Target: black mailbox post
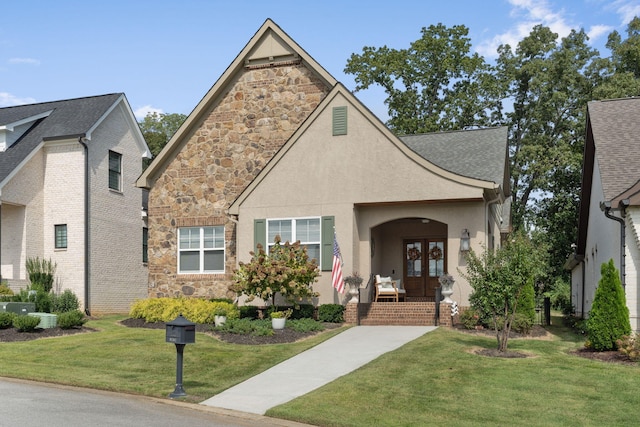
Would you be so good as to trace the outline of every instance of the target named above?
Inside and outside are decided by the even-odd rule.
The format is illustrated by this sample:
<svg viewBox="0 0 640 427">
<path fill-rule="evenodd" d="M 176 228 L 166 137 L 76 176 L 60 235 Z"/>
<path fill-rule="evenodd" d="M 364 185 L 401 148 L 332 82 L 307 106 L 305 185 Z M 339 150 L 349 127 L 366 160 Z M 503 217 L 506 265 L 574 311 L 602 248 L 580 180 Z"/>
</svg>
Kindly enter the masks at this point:
<svg viewBox="0 0 640 427">
<path fill-rule="evenodd" d="M 176 384 L 175 390 L 168 396 L 171 398 L 182 397 L 187 396 L 182 385 L 182 378 L 183 356 L 184 346 L 187 344 L 195 343 L 195 323 L 190 322 L 180 314 L 176 319 L 166 324 L 166 342 L 173 343 L 176 345 L 177 357 Z"/>
</svg>

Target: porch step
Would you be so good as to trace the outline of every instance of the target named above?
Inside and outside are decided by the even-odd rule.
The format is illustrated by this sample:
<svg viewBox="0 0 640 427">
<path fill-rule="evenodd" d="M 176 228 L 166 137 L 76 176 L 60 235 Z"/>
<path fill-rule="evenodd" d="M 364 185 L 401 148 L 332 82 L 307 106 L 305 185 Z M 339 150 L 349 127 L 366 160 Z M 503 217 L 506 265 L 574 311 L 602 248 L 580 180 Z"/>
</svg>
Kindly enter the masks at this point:
<svg viewBox="0 0 640 427">
<path fill-rule="evenodd" d="M 436 326 L 436 320 L 435 318 L 436 308 L 435 302 L 424 302 L 384 302 L 362 303 L 358 304 L 358 324 L 371 326 L 376 325 L 393 325 L 416 326 Z M 438 325 L 443 326 L 452 326 L 450 305 L 440 303 L 440 317 Z"/>
</svg>

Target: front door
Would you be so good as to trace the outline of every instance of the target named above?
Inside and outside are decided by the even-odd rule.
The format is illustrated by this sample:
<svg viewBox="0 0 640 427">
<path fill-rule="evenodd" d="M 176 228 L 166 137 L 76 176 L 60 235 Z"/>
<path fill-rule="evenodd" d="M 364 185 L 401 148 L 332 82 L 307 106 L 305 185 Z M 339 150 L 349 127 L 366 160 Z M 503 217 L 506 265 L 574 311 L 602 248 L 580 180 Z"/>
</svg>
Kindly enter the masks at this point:
<svg viewBox="0 0 640 427">
<path fill-rule="evenodd" d="M 404 250 L 404 279 L 403 281 L 407 297 L 420 297 L 429 300 L 435 300 L 435 289 L 439 284 L 438 279 L 444 272 L 444 268 L 446 264 L 445 239 L 406 239 L 403 244 Z"/>
</svg>

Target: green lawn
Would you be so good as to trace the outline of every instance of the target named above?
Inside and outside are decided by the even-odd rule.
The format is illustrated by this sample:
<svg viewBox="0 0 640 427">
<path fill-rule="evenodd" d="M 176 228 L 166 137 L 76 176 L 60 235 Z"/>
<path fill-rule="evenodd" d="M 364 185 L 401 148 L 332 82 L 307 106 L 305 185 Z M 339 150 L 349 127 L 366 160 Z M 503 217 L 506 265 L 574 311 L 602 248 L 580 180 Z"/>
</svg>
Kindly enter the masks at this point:
<svg viewBox="0 0 640 427">
<path fill-rule="evenodd" d="M 123 327 L 116 322 L 125 316 L 110 316 L 97 320 L 89 321 L 86 326 L 100 330 L 97 332 L 24 342 L 0 343 L 0 376 L 28 379 L 160 397 L 166 397 L 175 389 L 176 373 L 176 346 L 165 342 L 165 329 L 157 330 Z M 298 343 L 277 345 L 251 346 L 223 343 L 203 333 L 196 333 L 196 343 L 187 345 L 184 350 L 183 377 L 183 386 L 188 396 L 185 401 L 200 402 L 336 334 L 339 330 L 334 329 Z"/>
<path fill-rule="evenodd" d="M 523 359 L 503 359 L 478 356 L 469 351 L 476 347 L 496 348 L 496 339 L 475 336 L 445 328 L 440 328 L 395 351 L 382 356 L 359 370 L 309 394 L 269 411 L 267 415 L 325 426 L 479 426 L 637 426 L 637 409 L 640 404 L 640 368 L 603 363 L 569 355 L 568 351 L 582 345 L 582 339 L 561 328 L 551 328 L 555 334 L 552 340 L 510 340 L 509 349 L 529 353 L 534 357 Z"/>
<path fill-rule="evenodd" d="M 637 426 L 637 409 L 640 404 L 640 367 L 608 364 L 572 356 L 567 352 L 582 345 L 582 339 L 559 327 L 552 327 L 553 340 L 511 340 L 508 348 L 532 354 L 528 359 L 504 359 L 483 357 L 472 353 L 474 347 L 494 348 L 496 339 L 470 335 L 446 328 L 440 328 L 309 394 L 268 411 L 268 415 L 324 426 L 476 426 L 480 425 L 573 426 Z M 123 317 L 110 316 L 87 323 L 101 332 L 17 343 L 0 343 L 0 375 L 164 397 L 175 389 L 176 347 L 165 342 L 165 330 L 129 329 L 115 323 Z M 184 387 L 190 402 L 199 402 L 261 371 L 306 349 L 339 332 L 332 330 L 300 343 L 277 345 L 245 346 L 222 343 L 198 332 L 195 344 L 186 346 L 184 356 Z"/>
</svg>

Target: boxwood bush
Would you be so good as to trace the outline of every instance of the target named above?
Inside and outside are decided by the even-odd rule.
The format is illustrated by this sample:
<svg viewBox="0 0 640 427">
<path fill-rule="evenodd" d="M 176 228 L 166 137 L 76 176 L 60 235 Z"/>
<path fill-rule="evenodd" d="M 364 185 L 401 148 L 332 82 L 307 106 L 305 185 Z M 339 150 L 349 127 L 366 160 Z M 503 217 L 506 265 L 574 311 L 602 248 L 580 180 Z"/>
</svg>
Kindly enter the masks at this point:
<svg viewBox="0 0 640 427">
<path fill-rule="evenodd" d="M 63 329 L 70 329 L 76 327 L 81 327 L 87 320 L 82 312 L 78 310 L 74 310 L 61 313 L 57 316 L 57 326 Z"/>
<path fill-rule="evenodd" d="M 130 316 L 133 318 L 139 318 L 151 323 L 156 322 L 167 322 L 172 321 L 181 314 L 187 319 L 192 322 L 200 324 L 214 324 L 214 313 L 217 308 L 224 308 L 227 313 L 227 320 L 239 318 L 239 310 L 234 304 L 224 301 L 213 301 L 197 298 L 166 298 L 149 298 L 135 301 L 130 310 Z"/>
<path fill-rule="evenodd" d="M 318 320 L 321 322 L 336 323 L 340 323 L 344 322 L 344 313 L 345 307 L 340 304 L 323 304 L 318 307 Z"/>
<path fill-rule="evenodd" d="M 0 312 L 0 329 L 5 329 L 9 328 L 13 326 L 13 322 L 17 314 L 10 312 Z"/>
<path fill-rule="evenodd" d="M 21 315 L 15 317 L 13 321 L 13 325 L 18 331 L 23 332 L 31 332 L 35 330 L 41 320 L 39 317 L 32 316 L 26 315 Z"/>
</svg>

